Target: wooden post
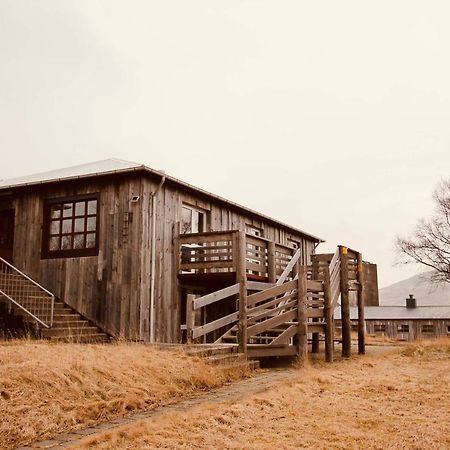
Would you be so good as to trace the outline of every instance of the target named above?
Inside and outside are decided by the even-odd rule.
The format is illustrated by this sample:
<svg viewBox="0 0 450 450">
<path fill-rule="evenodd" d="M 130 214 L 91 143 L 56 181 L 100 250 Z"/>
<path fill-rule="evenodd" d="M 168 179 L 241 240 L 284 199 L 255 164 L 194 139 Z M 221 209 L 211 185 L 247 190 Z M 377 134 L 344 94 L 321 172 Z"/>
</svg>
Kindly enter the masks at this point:
<svg viewBox="0 0 450 450">
<path fill-rule="evenodd" d="M 195 316 L 194 303 L 196 296 L 193 294 L 187 294 L 186 313 L 186 318 L 187 340 L 187 344 L 192 344 L 194 340 L 193 337 L 193 330 L 195 327 Z"/>
<path fill-rule="evenodd" d="M 363 290 L 364 286 L 363 267 L 362 255 L 358 252 L 357 259 L 357 275 L 358 287 L 357 296 L 358 318 L 358 354 L 365 354 L 365 330 L 364 307 L 364 303 Z"/>
<path fill-rule="evenodd" d="M 275 283 L 276 281 L 276 261 L 275 254 L 276 250 L 274 241 L 269 241 L 268 246 L 268 282 L 271 283 Z"/>
<path fill-rule="evenodd" d="M 334 338 L 334 323 L 332 307 L 331 302 L 330 277 L 329 268 L 325 268 L 324 275 L 324 316 L 326 324 L 325 327 L 325 356 L 327 362 L 333 362 Z"/>
<path fill-rule="evenodd" d="M 313 257 L 312 260 L 312 276 L 313 280 L 319 280 L 319 261 L 317 257 Z M 312 334 L 312 342 L 311 353 L 318 354 L 319 352 L 319 334 L 320 333 L 316 332 Z M 313 318 L 312 322 L 318 322 L 318 318 Z"/>
<path fill-rule="evenodd" d="M 307 302 L 307 274 L 306 267 L 297 263 L 298 281 L 297 287 L 298 297 L 298 313 L 297 320 L 298 318 L 297 341 L 297 352 L 300 363 L 304 365 L 307 361 L 308 348 L 307 329 L 306 304 Z"/>
<path fill-rule="evenodd" d="M 238 231 L 236 234 L 235 246 L 236 264 L 236 280 L 239 285 L 239 300 L 238 309 L 239 313 L 238 326 L 238 344 L 239 352 L 243 353 L 247 356 L 247 309 L 246 305 L 247 297 L 247 285 L 246 262 L 246 239 L 244 231 Z"/>
<path fill-rule="evenodd" d="M 340 273 L 341 309 L 342 346 L 342 357 L 351 357 L 351 331 L 350 312 L 349 289 L 348 257 L 348 251 L 347 247 L 339 246 L 340 251 L 341 267 Z"/>
</svg>

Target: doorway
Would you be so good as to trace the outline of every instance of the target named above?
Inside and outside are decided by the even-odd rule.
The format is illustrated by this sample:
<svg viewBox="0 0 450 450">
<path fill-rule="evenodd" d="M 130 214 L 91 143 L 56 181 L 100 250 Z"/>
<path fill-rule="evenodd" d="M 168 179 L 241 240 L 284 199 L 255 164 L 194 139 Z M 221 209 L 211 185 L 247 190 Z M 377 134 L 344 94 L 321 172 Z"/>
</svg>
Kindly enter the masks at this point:
<svg viewBox="0 0 450 450">
<path fill-rule="evenodd" d="M 0 257 L 11 263 L 12 263 L 13 252 L 14 234 L 14 229 L 15 209 L 9 209 L 7 210 L 0 210 Z"/>
</svg>

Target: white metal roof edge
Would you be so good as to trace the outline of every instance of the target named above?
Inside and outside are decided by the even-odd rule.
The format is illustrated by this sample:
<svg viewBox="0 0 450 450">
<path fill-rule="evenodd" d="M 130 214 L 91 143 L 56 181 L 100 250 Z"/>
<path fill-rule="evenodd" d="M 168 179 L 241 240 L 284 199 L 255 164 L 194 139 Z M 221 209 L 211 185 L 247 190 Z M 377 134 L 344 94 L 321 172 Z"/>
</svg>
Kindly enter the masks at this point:
<svg viewBox="0 0 450 450">
<path fill-rule="evenodd" d="M 37 181 L 20 183 L 0 186 L 0 191 L 45 184 L 49 184 L 64 181 L 70 181 L 100 176 L 114 175 L 122 173 L 143 171 L 160 177 L 164 177 L 175 184 L 179 185 L 232 206 L 236 208 L 258 216 L 265 220 L 272 222 L 297 233 L 311 238 L 318 243 L 323 243 L 325 240 L 309 233 L 289 225 L 264 214 L 258 212 L 252 209 L 241 205 L 218 195 L 214 194 L 171 176 L 141 164 L 134 167 L 125 168 L 72 176 Z"/>
</svg>

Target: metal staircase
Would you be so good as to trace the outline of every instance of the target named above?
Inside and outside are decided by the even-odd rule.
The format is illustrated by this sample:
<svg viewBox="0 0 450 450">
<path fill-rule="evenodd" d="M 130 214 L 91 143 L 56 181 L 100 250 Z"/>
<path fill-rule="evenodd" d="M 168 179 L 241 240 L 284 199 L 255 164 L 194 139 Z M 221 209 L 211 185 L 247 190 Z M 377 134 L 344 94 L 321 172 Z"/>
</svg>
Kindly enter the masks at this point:
<svg viewBox="0 0 450 450">
<path fill-rule="evenodd" d="M 110 337 L 98 327 L 63 302 L 56 299 L 53 294 L 31 278 L 8 262 L 0 257 L 0 301 L 6 302 L 11 310 L 17 315 L 22 316 L 23 323 L 29 326 L 37 326 L 38 333 L 42 337 L 57 341 L 88 342 L 108 342 Z"/>
</svg>

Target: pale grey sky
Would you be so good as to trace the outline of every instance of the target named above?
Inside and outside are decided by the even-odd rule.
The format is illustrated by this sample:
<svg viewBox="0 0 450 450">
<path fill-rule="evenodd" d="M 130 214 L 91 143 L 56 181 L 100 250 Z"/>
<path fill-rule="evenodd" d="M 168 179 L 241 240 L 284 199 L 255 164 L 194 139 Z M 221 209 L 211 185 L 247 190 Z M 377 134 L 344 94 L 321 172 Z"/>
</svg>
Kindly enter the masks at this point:
<svg viewBox="0 0 450 450">
<path fill-rule="evenodd" d="M 229 1 L 136 1 L 0 0 L 0 145 L 2 153 L 0 179 L 113 157 L 141 162 L 325 238 L 324 251 L 340 243 L 362 250 L 365 259 L 378 263 L 381 287 L 416 273 L 417 269 L 393 268 L 393 241 L 397 233 L 405 234 L 411 230 L 418 218 L 431 213 L 431 192 L 439 179 L 449 176 L 450 154 L 450 3 L 446 1 Z"/>
</svg>

